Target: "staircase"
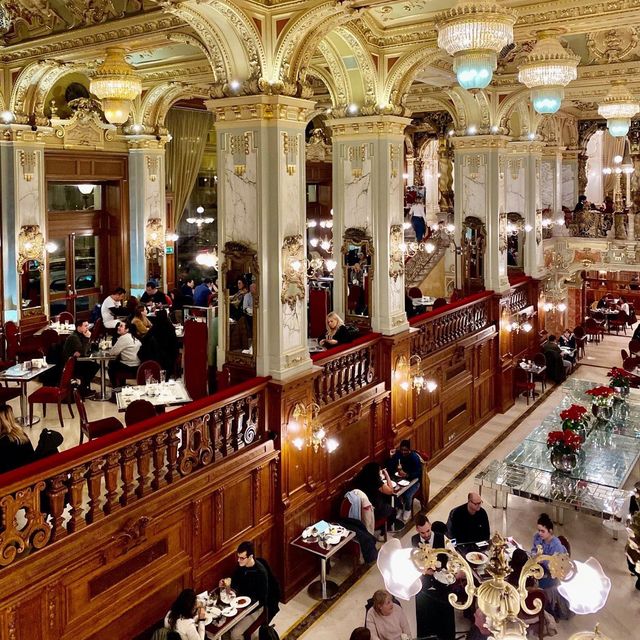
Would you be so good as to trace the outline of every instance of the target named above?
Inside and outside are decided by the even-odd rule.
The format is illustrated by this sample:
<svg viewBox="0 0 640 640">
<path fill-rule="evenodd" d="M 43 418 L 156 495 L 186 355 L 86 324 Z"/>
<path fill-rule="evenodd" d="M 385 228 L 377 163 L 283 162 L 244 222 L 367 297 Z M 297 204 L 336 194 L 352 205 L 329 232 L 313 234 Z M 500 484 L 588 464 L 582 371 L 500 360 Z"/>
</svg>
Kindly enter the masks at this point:
<svg viewBox="0 0 640 640">
<path fill-rule="evenodd" d="M 419 287 L 424 281 L 432 270 L 439 262 L 443 257 L 449 246 L 449 238 L 445 232 L 441 232 L 427 240 L 431 242 L 437 247 L 432 254 L 422 250 L 418 250 L 414 256 L 408 258 L 405 262 L 405 287 Z M 411 242 L 407 236 L 405 242 Z M 412 229 L 407 231 L 413 233 Z"/>
</svg>

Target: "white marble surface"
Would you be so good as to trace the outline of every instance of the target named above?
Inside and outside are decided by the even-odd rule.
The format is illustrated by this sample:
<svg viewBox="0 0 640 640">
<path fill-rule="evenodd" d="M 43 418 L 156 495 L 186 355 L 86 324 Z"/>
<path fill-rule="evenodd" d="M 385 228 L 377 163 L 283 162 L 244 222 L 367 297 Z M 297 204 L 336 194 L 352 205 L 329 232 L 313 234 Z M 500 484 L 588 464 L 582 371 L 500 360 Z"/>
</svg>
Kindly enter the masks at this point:
<svg viewBox="0 0 640 640">
<path fill-rule="evenodd" d="M 281 187 L 278 194 L 282 236 L 294 235 L 304 233 L 304 223 L 306 216 L 306 195 L 304 191 L 304 157 L 299 150 L 296 159 L 295 171 L 290 175 L 287 171 L 287 157 L 283 152 L 279 153 L 279 171 Z M 304 150 L 304 143 L 299 133 L 289 132 L 290 139 L 296 139 L 298 143 L 298 149 Z"/>
<path fill-rule="evenodd" d="M 573 209 L 577 201 L 577 166 L 575 161 L 570 162 L 572 163 L 563 162 L 561 172 L 561 178 L 562 186 L 561 190 L 562 198 L 561 206 L 565 206 Z"/>
<path fill-rule="evenodd" d="M 463 208 L 464 217 L 469 216 L 476 216 L 480 218 L 486 218 L 486 166 L 482 163 L 477 169 L 473 169 L 468 165 L 463 166 L 463 182 L 462 186 Z"/>
<path fill-rule="evenodd" d="M 555 161 L 551 160 L 542 160 L 540 167 L 540 199 L 542 208 L 550 207 L 555 211 L 556 205 L 554 196 L 555 192 L 555 173 L 554 169 Z"/>
<path fill-rule="evenodd" d="M 234 170 L 234 156 L 226 150 L 224 173 L 221 186 L 225 190 L 224 197 L 224 209 L 226 237 L 218 239 L 221 245 L 230 240 L 247 244 L 251 246 L 257 246 L 258 221 L 257 216 L 257 180 L 256 167 L 257 159 L 255 151 L 252 147 L 250 152 L 246 159 L 246 169 L 242 175 L 237 175 Z"/>
<path fill-rule="evenodd" d="M 42 174 L 43 164 L 43 154 L 42 149 L 38 149 L 31 146 L 16 147 L 14 151 L 15 165 L 15 206 L 16 228 L 19 232 L 20 227 L 24 225 L 39 225 L 43 233 L 46 227 L 46 220 L 42 218 L 46 213 L 44 187 L 44 179 Z M 21 162 L 22 154 L 24 154 L 25 159 L 29 164 L 23 167 Z"/>
<path fill-rule="evenodd" d="M 525 196 L 526 191 L 525 182 L 525 171 L 524 160 L 521 158 L 509 158 L 507 169 L 505 173 L 505 206 L 507 212 L 516 212 L 524 216 L 526 211 Z"/>
<path fill-rule="evenodd" d="M 368 156 L 362 164 L 362 176 L 354 176 L 352 172 L 352 163 L 348 160 L 344 161 L 343 172 L 344 170 L 344 206 L 345 228 L 353 227 L 366 228 L 369 224 L 371 212 L 371 201 L 372 197 L 371 182 L 372 161 Z"/>
<path fill-rule="evenodd" d="M 303 306 L 303 301 L 298 300 L 296 304 L 293 308 L 288 304 L 281 304 L 282 312 L 282 342 L 284 353 L 294 349 L 306 346 L 306 337 L 302 335 L 302 321 L 304 317 Z"/>
</svg>

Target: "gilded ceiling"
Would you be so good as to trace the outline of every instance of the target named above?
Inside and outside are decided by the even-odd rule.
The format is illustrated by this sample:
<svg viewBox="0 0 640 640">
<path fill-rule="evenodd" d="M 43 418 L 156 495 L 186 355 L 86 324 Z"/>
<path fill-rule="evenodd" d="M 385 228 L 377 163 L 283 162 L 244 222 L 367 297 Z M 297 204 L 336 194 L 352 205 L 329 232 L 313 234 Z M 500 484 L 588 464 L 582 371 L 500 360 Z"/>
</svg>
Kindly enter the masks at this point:
<svg viewBox="0 0 640 640">
<path fill-rule="evenodd" d="M 475 122 L 481 129 L 503 125 L 517 111 L 524 132 L 540 128 L 542 119 L 529 108 L 529 92 L 517 82 L 517 66 L 534 45 L 537 30 L 551 26 L 564 29 L 563 43 L 580 56 L 578 78 L 567 87 L 561 113 L 568 118 L 593 118 L 612 77 L 625 77 L 636 96 L 640 96 L 640 43 L 640 0 L 505 0 L 504 4 L 516 9 L 515 44 L 502 51 L 492 85 L 474 96 L 457 86 L 450 56 L 437 48 L 434 14 L 455 4 L 452 0 L 405 0 L 396 2 L 369 0 L 0 0 L 8 26 L 0 39 L 0 62 L 6 72 L 0 81 L 4 105 L 17 109 L 21 118 L 46 121 L 51 89 L 68 74 L 81 73 L 88 78 L 108 43 L 127 47 L 130 61 L 143 78 L 144 90 L 139 111 L 148 129 L 161 128 L 162 118 L 172 100 L 271 92 L 317 99 L 318 109 L 347 114 L 353 105 L 360 114 L 448 112 L 458 129 Z M 37 82 L 38 91 L 28 89 Z"/>
</svg>

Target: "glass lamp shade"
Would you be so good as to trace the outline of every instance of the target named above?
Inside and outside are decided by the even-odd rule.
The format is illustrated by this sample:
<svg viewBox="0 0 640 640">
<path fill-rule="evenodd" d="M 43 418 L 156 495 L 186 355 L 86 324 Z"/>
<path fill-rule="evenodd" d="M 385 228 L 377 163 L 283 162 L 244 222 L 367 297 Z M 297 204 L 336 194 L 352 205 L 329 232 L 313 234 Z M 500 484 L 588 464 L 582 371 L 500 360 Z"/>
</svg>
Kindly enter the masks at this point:
<svg viewBox="0 0 640 640">
<path fill-rule="evenodd" d="M 531 94 L 533 106 L 536 112 L 542 114 L 552 114 L 558 111 L 564 97 L 564 89 L 560 86 L 552 86 L 548 87 L 543 87 L 532 89 Z"/>
<path fill-rule="evenodd" d="M 615 80 L 611 82 L 611 87 L 608 94 L 598 108 L 599 115 L 607 119 L 607 126 L 610 134 L 615 137 L 620 137 L 626 135 L 629 129 L 631 119 L 640 109 L 640 104 L 627 89 L 625 80 Z"/>
<path fill-rule="evenodd" d="M 481 52 L 462 52 L 455 55 L 453 66 L 458 82 L 463 89 L 473 90 L 486 88 L 490 83 L 492 79 L 492 75 L 497 65 L 497 55 L 490 51 L 485 51 Z"/>
<path fill-rule="evenodd" d="M 110 124 L 123 124 L 128 121 L 131 108 L 131 102 L 127 100 L 111 99 L 102 99 L 102 107 L 105 117 Z"/>
<path fill-rule="evenodd" d="M 631 122 L 631 118 L 612 118 L 607 120 L 607 128 L 610 134 L 614 137 L 621 137 L 626 136 L 630 128 Z"/>
<path fill-rule="evenodd" d="M 558 587 L 558 591 L 569 603 L 569 607 L 575 614 L 588 614 L 595 613 L 603 608 L 606 603 L 611 587 L 611 581 L 605 574 L 599 562 L 591 556 L 586 562 L 575 561 L 577 571 L 570 580 L 562 581 Z"/>
<path fill-rule="evenodd" d="M 382 575 L 386 589 L 393 595 L 404 600 L 408 600 L 419 592 L 422 586 L 421 573 L 413 562 L 411 555 L 413 548 L 402 548 L 400 540 L 396 539 L 391 539 L 380 548 L 377 561 L 377 565 Z"/>
</svg>

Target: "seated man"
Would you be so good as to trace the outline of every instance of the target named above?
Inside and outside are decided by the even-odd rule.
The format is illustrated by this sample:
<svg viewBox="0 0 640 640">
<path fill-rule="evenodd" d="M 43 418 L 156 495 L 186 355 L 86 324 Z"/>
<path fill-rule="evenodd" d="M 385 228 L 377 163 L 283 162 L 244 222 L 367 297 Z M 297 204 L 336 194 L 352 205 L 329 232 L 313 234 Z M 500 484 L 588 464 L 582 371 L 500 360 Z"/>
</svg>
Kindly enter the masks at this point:
<svg viewBox="0 0 640 640">
<path fill-rule="evenodd" d="M 128 315 L 122 306 L 122 302 L 125 298 L 126 292 L 124 288 L 118 286 L 103 302 L 101 306 L 101 315 L 104 327 L 108 329 L 115 329 L 119 321 L 119 316 Z"/>
<path fill-rule="evenodd" d="M 556 336 L 552 334 L 547 337 L 547 342 L 541 347 L 547 361 L 547 370 L 549 377 L 557 383 L 562 382 L 569 374 L 573 365 L 562 353 L 556 341 Z"/>
<path fill-rule="evenodd" d="M 146 285 L 145 291 L 140 298 L 140 303 L 145 305 L 152 303 L 156 305 L 168 305 L 167 296 L 163 292 L 158 289 L 157 284 L 153 281 L 149 281 Z"/>
<path fill-rule="evenodd" d="M 420 458 L 416 452 L 411 450 L 410 440 L 402 440 L 398 449 L 390 451 L 392 455 L 386 465 L 387 469 L 391 475 L 396 474 L 397 477 L 411 481 L 415 479 L 417 482 L 407 489 L 400 497 L 403 508 L 403 512 L 398 514 L 398 519 L 406 522 L 412 515 L 412 510 L 413 498 L 420 486 L 420 479 L 422 471 L 422 466 Z"/>
<path fill-rule="evenodd" d="M 64 344 L 62 355 L 62 362 L 66 363 L 69 357 L 85 357 L 91 354 L 91 333 L 88 322 L 76 320 L 75 329 L 67 338 Z M 91 382 L 99 367 L 98 363 L 91 361 L 76 362 L 74 369 L 74 373 L 81 381 L 80 392 L 83 398 L 91 398 L 94 394 L 90 387 Z"/>
<path fill-rule="evenodd" d="M 412 536 L 411 541 L 412 547 L 417 548 L 420 543 L 433 546 L 434 536 L 429 519 L 424 513 L 418 513 L 415 519 L 416 531 L 418 532 Z"/>
<path fill-rule="evenodd" d="M 488 517 L 486 512 L 482 507 L 482 497 L 474 492 L 468 494 L 468 502 L 455 508 L 450 512 L 447 524 L 449 538 L 456 540 L 457 544 L 464 543 L 473 543 L 490 540 L 490 529 Z"/>
</svg>

